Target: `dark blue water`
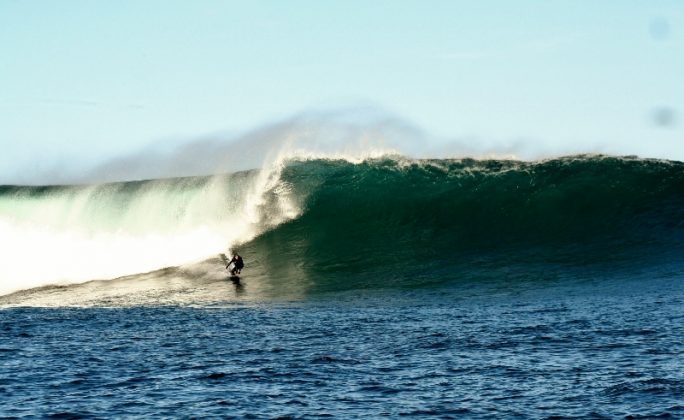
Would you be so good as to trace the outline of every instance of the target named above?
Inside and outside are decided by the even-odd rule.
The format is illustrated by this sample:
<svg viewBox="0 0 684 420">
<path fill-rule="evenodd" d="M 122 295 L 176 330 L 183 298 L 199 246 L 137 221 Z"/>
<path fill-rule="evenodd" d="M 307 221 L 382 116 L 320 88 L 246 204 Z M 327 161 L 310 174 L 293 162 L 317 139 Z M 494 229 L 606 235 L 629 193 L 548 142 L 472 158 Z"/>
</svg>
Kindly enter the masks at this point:
<svg viewBox="0 0 684 420">
<path fill-rule="evenodd" d="M 141 306 L 110 308 L 7 308 L 0 311 L 0 417 L 242 417 L 246 418 L 387 417 L 491 418 L 511 417 L 534 418 L 582 417 L 599 418 L 684 417 L 684 285 L 679 275 L 656 278 L 539 282 L 511 284 L 463 285 L 462 289 L 401 290 L 381 293 L 359 292 L 334 294 L 299 302 L 237 303 L 166 307 Z"/>
</svg>

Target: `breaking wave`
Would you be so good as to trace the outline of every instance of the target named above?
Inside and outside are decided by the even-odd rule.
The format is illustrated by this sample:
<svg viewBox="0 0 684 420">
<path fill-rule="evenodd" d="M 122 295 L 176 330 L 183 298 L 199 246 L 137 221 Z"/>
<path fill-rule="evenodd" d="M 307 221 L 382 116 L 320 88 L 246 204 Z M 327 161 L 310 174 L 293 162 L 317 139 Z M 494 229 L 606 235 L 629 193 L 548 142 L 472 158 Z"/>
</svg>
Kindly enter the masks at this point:
<svg viewBox="0 0 684 420">
<path fill-rule="evenodd" d="M 112 278 L 203 261 L 187 280 L 221 276 L 222 265 L 211 256 L 237 247 L 247 260 L 246 278 L 272 286 L 269 293 L 277 294 L 288 288 L 302 294 L 364 288 L 444 286 L 465 278 L 473 280 L 592 276 L 603 277 L 644 272 L 681 274 L 684 237 L 684 162 L 591 155 L 536 161 L 453 159 L 416 160 L 395 155 L 350 162 L 344 159 L 286 159 L 267 169 L 225 175 L 106 184 L 91 186 L 7 187 L 0 188 L 0 228 L 5 262 L 0 269 L 0 294 L 51 284 L 65 284 Z"/>
</svg>

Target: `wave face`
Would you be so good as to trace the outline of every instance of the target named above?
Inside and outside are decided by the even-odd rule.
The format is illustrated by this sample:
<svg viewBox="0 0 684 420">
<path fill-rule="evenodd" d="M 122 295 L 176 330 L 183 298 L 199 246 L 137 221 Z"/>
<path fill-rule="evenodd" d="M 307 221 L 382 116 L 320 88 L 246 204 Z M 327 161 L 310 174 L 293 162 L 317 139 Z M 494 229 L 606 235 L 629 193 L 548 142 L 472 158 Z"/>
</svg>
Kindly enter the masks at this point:
<svg viewBox="0 0 684 420">
<path fill-rule="evenodd" d="M 534 162 L 503 160 L 414 160 L 391 156 L 357 162 L 323 159 L 288 160 L 269 169 L 221 176 L 133 182 L 82 187 L 1 187 L 0 192 L 0 228 L 7 262 L 0 268 L 1 294 L 56 283 L 74 283 L 147 272 L 144 278 L 169 276 L 169 270 L 149 271 L 204 260 L 187 270 L 170 270 L 192 285 L 225 279 L 225 272 L 217 259 L 206 259 L 236 245 L 247 261 L 246 279 L 271 296 L 294 296 L 363 289 L 446 287 L 470 282 L 533 281 L 553 279 L 683 275 L 684 265 L 684 162 L 598 156 L 577 156 Z M 126 279 L 127 288 L 136 277 Z"/>
<path fill-rule="evenodd" d="M 682 273 L 684 226 L 684 164 L 677 162 L 595 156 L 577 156 L 531 163 L 495 160 L 421 160 L 383 159 L 354 164 L 342 161 L 308 161 L 289 165 L 281 175 L 300 196 L 307 196 L 302 216 L 264 234 L 248 245 L 244 253 L 264 259 L 270 276 L 282 279 L 294 277 L 309 279 L 309 292 L 384 287 L 412 287 L 460 283 L 464 280 L 534 280 L 580 276 L 604 277 L 657 271 Z"/>
</svg>

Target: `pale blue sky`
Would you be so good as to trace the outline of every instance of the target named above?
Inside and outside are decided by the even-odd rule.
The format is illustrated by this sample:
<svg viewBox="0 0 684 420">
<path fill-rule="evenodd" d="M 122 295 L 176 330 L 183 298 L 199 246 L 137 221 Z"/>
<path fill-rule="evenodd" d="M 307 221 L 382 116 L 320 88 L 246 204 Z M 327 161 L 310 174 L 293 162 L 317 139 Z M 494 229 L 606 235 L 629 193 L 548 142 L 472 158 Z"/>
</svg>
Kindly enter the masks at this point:
<svg viewBox="0 0 684 420">
<path fill-rule="evenodd" d="M 523 141 L 553 152 L 600 151 L 684 160 L 684 1 L 606 1 L 248 1 L 22 1 L 0 0 L 0 183 L 18 181 L 17 173 L 39 172 L 57 165 L 85 165 L 158 142 L 187 140 L 218 132 L 241 132 L 307 110 L 344 104 L 373 104 L 402 117 L 438 138 L 468 138 L 497 143 Z M 652 116 L 660 111 L 659 125 Z"/>
</svg>

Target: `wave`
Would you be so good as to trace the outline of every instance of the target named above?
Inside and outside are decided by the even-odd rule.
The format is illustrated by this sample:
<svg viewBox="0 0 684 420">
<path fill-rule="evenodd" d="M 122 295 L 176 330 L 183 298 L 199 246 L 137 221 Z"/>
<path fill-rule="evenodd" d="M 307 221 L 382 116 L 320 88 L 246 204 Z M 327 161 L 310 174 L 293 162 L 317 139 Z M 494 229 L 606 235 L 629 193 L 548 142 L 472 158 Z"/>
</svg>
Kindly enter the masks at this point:
<svg viewBox="0 0 684 420">
<path fill-rule="evenodd" d="M 390 156 L 360 160 L 301 158 L 281 160 L 271 168 L 226 175 L 71 187 L 1 187 L 0 192 L 0 227 L 9 263 L 0 268 L 1 294 L 48 284 L 113 278 L 201 260 L 229 248 L 238 249 L 247 261 L 247 276 L 271 287 L 271 294 L 313 293 L 362 288 L 444 286 L 465 278 L 473 280 L 559 277 L 577 275 L 607 276 L 657 270 L 681 274 L 684 232 L 684 163 L 631 157 L 591 156 L 582 155 L 532 162 L 509 160 L 441 159 L 412 159 Z M 214 276 L 223 269 L 217 261 L 206 260 L 201 267 L 217 267 L 192 272 L 188 281 Z"/>
<path fill-rule="evenodd" d="M 447 284 L 453 280 L 499 278 L 544 278 L 564 276 L 581 271 L 604 277 L 657 267 L 682 272 L 682 256 L 684 233 L 684 164 L 680 162 L 601 156 L 574 156 L 535 162 L 504 160 L 426 160 L 386 159 L 368 160 L 360 164 L 323 160 L 292 163 L 283 171 L 282 178 L 292 185 L 296 194 L 306 196 L 301 216 L 259 236 L 246 247 L 246 253 L 264 258 L 268 276 L 288 279 L 294 272 L 301 279 L 312 279 L 313 289 L 324 291 L 350 288 L 406 286 L 421 284 Z"/>
</svg>

